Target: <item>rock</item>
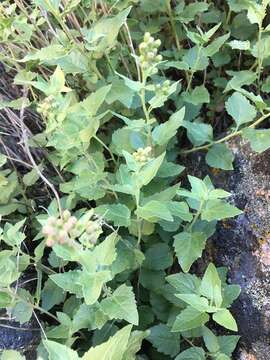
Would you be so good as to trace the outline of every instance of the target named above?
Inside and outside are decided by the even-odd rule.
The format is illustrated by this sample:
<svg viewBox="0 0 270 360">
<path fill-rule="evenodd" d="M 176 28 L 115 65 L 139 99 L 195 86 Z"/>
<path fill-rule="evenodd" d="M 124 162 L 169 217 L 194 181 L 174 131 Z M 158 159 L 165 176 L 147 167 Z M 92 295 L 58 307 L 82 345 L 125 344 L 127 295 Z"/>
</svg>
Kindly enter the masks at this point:
<svg viewBox="0 0 270 360">
<path fill-rule="evenodd" d="M 228 145 L 235 154 L 234 171 L 221 171 L 209 168 L 206 164 L 202 153 L 190 155 L 186 162 L 187 173 L 201 177 L 209 174 L 215 186 L 220 187 L 232 193 L 230 200 L 236 206 L 243 210 L 243 214 L 235 218 L 220 222 L 216 234 L 208 241 L 208 248 L 204 257 L 205 262 L 209 262 L 209 257 L 216 265 L 228 267 L 229 282 L 241 285 L 241 295 L 232 307 L 232 311 L 238 322 L 241 339 L 234 360 L 269 360 L 270 356 L 270 210 L 270 150 L 260 154 L 252 152 L 248 144 L 238 139 Z"/>
</svg>

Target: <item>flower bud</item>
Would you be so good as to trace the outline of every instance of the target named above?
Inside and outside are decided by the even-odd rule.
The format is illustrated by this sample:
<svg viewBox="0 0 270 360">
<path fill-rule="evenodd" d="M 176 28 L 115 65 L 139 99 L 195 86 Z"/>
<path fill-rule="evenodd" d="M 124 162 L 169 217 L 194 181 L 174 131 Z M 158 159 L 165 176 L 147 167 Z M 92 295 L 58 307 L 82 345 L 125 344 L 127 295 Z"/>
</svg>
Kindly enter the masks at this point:
<svg viewBox="0 0 270 360">
<path fill-rule="evenodd" d="M 147 42 L 148 42 L 151 37 L 151 34 L 148 32 L 147 31 L 144 35 L 144 41 Z"/>
<path fill-rule="evenodd" d="M 153 60 L 155 56 L 156 55 L 152 52 L 148 52 L 147 54 L 147 58 L 150 60 Z"/>
<path fill-rule="evenodd" d="M 53 236 L 55 234 L 55 230 L 52 226 L 48 225 L 45 225 L 42 230 L 43 234 L 47 236 Z"/>
<path fill-rule="evenodd" d="M 147 48 L 147 44 L 144 42 L 143 42 L 139 44 L 139 50 L 142 52 Z"/>
<path fill-rule="evenodd" d="M 161 41 L 162 40 L 158 39 L 157 40 L 156 39 L 154 43 L 156 47 L 160 47 L 161 43 Z"/>
<path fill-rule="evenodd" d="M 62 215 L 63 215 L 63 219 L 66 220 L 68 220 L 69 219 L 71 215 L 70 211 L 66 209 L 65 211 L 64 209 L 64 211 Z"/>
<path fill-rule="evenodd" d="M 56 224 L 56 220 L 58 220 L 53 216 L 52 216 L 48 218 L 47 223 L 49 225 L 55 225 Z"/>
<path fill-rule="evenodd" d="M 163 58 L 162 55 L 157 55 L 156 58 L 157 63 L 158 62 L 162 61 Z"/>
<path fill-rule="evenodd" d="M 54 244 L 54 239 L 52 237 L 48 237 L 46 241 L 46 245 L 49 247 L 52 247 Z"/>
</svg>

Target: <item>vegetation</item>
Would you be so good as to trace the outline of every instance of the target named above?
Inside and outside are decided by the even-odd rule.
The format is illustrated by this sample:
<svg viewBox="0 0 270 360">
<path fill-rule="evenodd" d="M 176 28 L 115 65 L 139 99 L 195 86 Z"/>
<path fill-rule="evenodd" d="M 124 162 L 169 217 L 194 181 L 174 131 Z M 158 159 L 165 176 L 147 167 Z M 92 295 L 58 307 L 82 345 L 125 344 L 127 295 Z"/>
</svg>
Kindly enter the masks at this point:
<svg viewBox="0 0 270 360">
<path fill-rule="evenodd" d="M 267 13 L 268 0 L 187 1 L 151 0 L 17 0 L 0 2 L 0 60 L 20 92 L 20 96 L 12 99 L 2 95 L 1 103 L 0 213 L 2 217 L 0 263 L 0 305 L 11 318 L 23 325 L 34 318 L 41 330 L 42 337 L 38 350 L 38 359 L 144 360 L 151 359 L 201 360 L 205 359 L 230 360 L 240 337 L 227 331 L 237 332 L 237 324 L 229 308 L 240 292 L 239 286 L 226 284 L 226 270 L 209 263 L 203 274 L 196 271 L 196 260 L 201 257 L 208 238 L 214 234 L 217 221 L 238 215 L 242 212 L 227 201 L 230 193 L 214 187 L 209 176 L 203 179 L 186 174 L 182 165 L 184 157 L 199 150 L 206 152 L 206 163 L 213 168 L 232 171 L 234 156 L 226 141 L 238 136 L 249 142 L 253 151 L 262 152 L 270 147 L 270 129 L 268 129 L 270 80 L 267 76 L 270 56 L 270 40 Z M 24 359 L 23 355 L 10 350 L 3 352 L 3 359 Z M 35 111 L 40 115 L 32 117 L 29 111 Z"/>
</svg>

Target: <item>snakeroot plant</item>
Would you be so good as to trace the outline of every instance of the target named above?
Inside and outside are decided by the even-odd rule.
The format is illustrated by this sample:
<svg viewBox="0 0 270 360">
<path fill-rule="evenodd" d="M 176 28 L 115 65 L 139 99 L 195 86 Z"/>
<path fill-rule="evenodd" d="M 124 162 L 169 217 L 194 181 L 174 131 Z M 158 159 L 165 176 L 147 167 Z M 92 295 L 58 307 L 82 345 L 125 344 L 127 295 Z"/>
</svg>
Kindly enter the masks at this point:
<svg viewBox="0 0 270 360">
<path fill-rule="evenodd" d="M 268 95 L 270 89 L 267 68 L 269 64 L 269 28 L 266 15 L 269 1 L 229 0 L 220 2 L 127 0 L 120 1 L 62 0 L 13 1 L 2 1 L 0 5 L 0 59 L 6 72 L 18 90 L 15 97 L 5 92 L 0 99 L 1 118 L 0 201 L 1 226 L 0 271 L 0 304 L 6 320 L 13 319 L 18 326 L 34 321 L 40 330 L 40 341 L 37 348 L 37 359 L 142 360 L 152 359 L 201 360 L 205 359 L 230 360 L 238 341 L 237 324 L 230 308 L 239 295 L 240 287 L 226 282 L 227 270 L 210 262 L 201 269 L 196 262 L 201 256 L 219 221 L 243 213 L 228 200 L 231 194 L 214 186 L 210 175 L 201 179 L 185 171 L 182 160 L 200 150 L 208 166 L 216 169 L 233 170 L 234 155 L 228 145 L 230 139 L 240 137 L 256 151 L 262 152 L 270 147 L 270 131 L 267 127 L 267 119 L 270 115 Z M 3 359 L 25 359 L 24 355 L 8 350 L 3 352 Z"/>
</svg>

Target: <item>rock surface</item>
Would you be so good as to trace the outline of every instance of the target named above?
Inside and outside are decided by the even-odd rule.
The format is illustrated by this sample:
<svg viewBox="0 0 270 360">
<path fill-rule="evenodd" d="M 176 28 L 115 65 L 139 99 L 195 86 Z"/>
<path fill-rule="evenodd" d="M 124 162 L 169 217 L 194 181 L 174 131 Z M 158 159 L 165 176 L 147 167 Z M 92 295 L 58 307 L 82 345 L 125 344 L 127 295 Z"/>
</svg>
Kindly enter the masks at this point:
<svg viewBox="0 0 270 360">
<path fill-rule="evenodd" d="M 238 322 L 241 338 L 234 360 L 270 360 L 270 210 L 270 150 L 260 154 L 252 152 L 248 144 L 239 139 L 229 144 L 229 146 L 235 154 L 234 171 L 221 171 L 205 166 L 204 154 L 194 154 L 187 159 L 187 168 L 189 174 L 202 177 L 209 174 L 215 186 L 220 187 L 232 193 L 231 202 L 238 207 L 243 210 L 243 214 L 236 218 L 227 220 L 219 223 L 216 234 L 209 241 L 205 257 L 214 261 L 215 265 L 228 267 L 229 282 L 241 285 L 241 295 L 234 305 L 232 310 Z"/>
</svg>

